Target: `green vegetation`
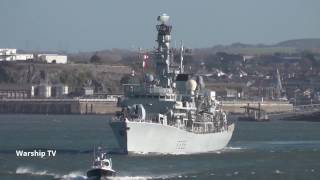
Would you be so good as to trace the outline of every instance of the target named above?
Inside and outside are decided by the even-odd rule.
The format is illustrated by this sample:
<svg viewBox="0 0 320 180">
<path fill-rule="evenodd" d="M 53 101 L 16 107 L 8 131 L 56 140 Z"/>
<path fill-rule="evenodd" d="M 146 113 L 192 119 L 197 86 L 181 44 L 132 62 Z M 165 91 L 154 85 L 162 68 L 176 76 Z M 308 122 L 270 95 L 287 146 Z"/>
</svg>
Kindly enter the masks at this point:
<svg viewBox="0 0 320 180">
<path fill-rule="evenodd" d="M 102 62 L 101 58 L 99 57 L 97 53 L 95 53 L 90 59 L 90 63 L 97 64 L 101 64 Z"/>
<path fill-rule="evenodd" d="M 6 69 L 2 66 L 0 66 L 0 83 L 7 83 L 15 81 L 13 79 L 13 77 L 9 76 L 11 75 L 7 73 Z"/>
<path fill-rule="evenodd" d="M 287 53 L 289 54 L 297 52 L 296 48 L 290 47 L 246 47 L 242 48 L 227 48 L 224 52 L 228 53 L 237 54 L 244 54 L 255 55 L 259 55 L 272 54 L 280 52 L 283 53 Z"/>
<path fill-rule="evenodd" d="M 122 77 L 127 74 L 130 74 L 131 70 L 129 67 L 123 66 L 96 65 L 88 64 L 44 64 L 22 63 L 1 63 L 0 68 L 0 83 L 32 84 L 39 84 L 40 82 L 47 81 L 52 84 L 57 84 L 61 83 L 69 86 L 69 90 L 79 92 L 82 87 L 87 86 L 91 86 L 98 92 L 110 92 L 117 93 L 121 87 L 119 82 Z"/>
</svg>

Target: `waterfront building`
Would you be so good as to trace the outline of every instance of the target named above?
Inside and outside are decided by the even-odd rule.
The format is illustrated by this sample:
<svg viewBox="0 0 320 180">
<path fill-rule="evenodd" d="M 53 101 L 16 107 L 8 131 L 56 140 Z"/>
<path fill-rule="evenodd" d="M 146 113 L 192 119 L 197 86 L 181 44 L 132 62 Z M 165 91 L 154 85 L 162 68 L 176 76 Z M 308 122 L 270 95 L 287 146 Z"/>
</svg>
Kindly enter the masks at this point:
<svg viewBox="0 0 320 180">
<path fill-rule="evenodd" d="M 3 48 L 5 49 L 0 49 L 0 55 L 13 55 L 17 54 L 16 51 L 17 53 L 17 49 Z"/>
<path fill-rule="evenodd" d="M 20 61 L 33 60 L 34 59 L 34 55 L 32 54 L 16 54 L 15 59 L 16 61 Z"/>
<path fill-rule="evenodd" d="M 34 55 L 32 54 L 19 54 L 17 53 L 17 49 L 12 49 L 7 48 L 3 49 L 0 49 L 0 61 L 21 61 L 32 60 L 34 59 Z"/>
<path fill-rule="evenodd" d="M 81 94 L 85 96 L 90 96 L 94 95 L 94 91 L 93 87 L 83 87 L 82 89 L 82 93 Z"/>
<path fill-rule="evenodd" d="M 16 99 L 27 98 L 31 97 L 31 90 L 29 85 L 11 84 L 1 84 L 0 87 L 0 98 L 3 99 Z"/>
<path fill-rule="evenodd" d="M 52 54 L 38 54 L 38 60 L 48 63 L 61 64 L 67 64 L 67 57 L 66 55 Z"/>
</svg>

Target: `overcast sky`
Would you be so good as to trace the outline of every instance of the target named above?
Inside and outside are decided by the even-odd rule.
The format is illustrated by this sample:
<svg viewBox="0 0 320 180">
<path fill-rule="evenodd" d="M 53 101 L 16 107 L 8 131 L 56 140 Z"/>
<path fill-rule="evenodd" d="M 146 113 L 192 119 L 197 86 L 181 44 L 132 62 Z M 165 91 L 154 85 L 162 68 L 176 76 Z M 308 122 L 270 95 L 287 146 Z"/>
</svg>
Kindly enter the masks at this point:
<svg viewBox="0 0 320 180">
<path fill-rule="evenodd" d="M 173 27 L 173 39 L 177 41 L 183 40 L 188 47 L 208 47 L 219 44 L 228 44 L 236 42 L 249 43 L 260 43 L 271 44 L 284 40 L 302 38 L 320 38 L 320 0 L 193 0 L 160 0 L 156 1 L 152 0 L 37 0 L 0 0 L 0 48 L 8 47 L 22 49 L 47 50 L 86 51 L 115 48 L 125 48 L 129 49 L 138 47 L 149 48 L 155 46 L 156 32 L 155 28 L 157 16 L 162 13 L 166 13 L 171 16 L 171 23 Z"/>
</svg>

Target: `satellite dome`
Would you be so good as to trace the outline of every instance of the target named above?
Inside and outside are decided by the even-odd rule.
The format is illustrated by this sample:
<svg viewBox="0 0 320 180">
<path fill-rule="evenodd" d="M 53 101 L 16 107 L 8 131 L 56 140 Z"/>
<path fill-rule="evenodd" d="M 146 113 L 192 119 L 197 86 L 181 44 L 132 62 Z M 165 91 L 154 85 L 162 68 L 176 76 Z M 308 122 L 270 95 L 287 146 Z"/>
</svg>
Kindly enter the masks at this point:
<svg viewBox="0 0 320 180">
<path fill-rule="evenodd" d="M 157 20 L 161 22 L 161 23 L 165 23 L 169 21 L 170 16 L 168 16 L 168 15 L 164 13 L 165 14 L 163 14 L 159 16 L 158 16 Z"/>
<path fill-rule="evenodd" d="M 195 91 L 197 86 L 197 82 L 195 80 L 191 79 L 187 81 L 186 84 L 186 89 L 188 90 Z"/>
<path fill-rule="evenodd" d="M 146 81 L 149 83 L 154 81 L 154 76 L 151 74 L 146 74 L 145 77 L 146 77 Z"/>
</svg>

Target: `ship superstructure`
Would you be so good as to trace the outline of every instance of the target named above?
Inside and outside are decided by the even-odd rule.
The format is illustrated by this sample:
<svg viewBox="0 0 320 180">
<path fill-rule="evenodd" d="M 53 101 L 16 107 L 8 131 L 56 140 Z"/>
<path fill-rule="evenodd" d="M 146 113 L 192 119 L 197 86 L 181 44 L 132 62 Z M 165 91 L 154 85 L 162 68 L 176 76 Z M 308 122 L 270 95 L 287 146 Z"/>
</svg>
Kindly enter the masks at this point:
<svg viewBox="0 0 320 180">
<path fill-rule="evenodd" d="M 157 48 L 151 53 L 153 62 L 155 66 L 155 74 L 146 74 L 143 83 L 137 84 L 124 84 L 124 97 L 119 103 L 123 109 L 118 115 L 111 124 L 113 130 L 119 143 L 129 152 L 142 153 L 164 153 L 173 154 L 196 153 L 215 151 L 224 148 L 231 138 L 234 129 L 234 125 L 228 123 L 226 113 L 222 111 L 220 103 L 215 99 L 215 92 L 206 89 L 202 77 L 184 73 L 183 62 L 183 57 L 184 49 L 181 45 L 180 52 L 180 62 L 178 65 L 173 62 L 173 54 L 174 50 L 170 47 L 172 26 L 169 23 L 169 16 L 165 14 L 158 17 L 159 24 L 156 26 L 157 32 Z"/>
</svg>

